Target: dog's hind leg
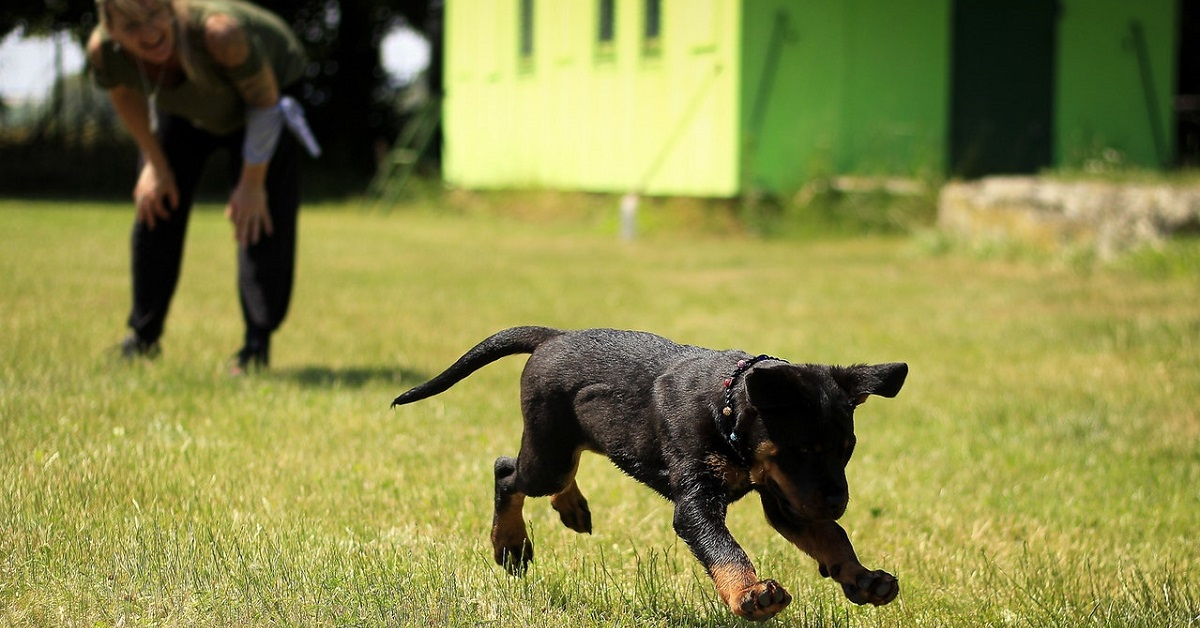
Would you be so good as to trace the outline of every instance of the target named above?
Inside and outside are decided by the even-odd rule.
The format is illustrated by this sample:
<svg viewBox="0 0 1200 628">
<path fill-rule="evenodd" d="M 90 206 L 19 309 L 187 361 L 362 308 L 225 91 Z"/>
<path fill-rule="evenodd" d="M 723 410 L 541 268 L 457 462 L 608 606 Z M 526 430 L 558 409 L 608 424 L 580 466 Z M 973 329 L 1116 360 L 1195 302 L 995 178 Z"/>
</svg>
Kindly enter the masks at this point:
<svg viewBox="0 0 1200 628">
<path fill-rule="evenodd" d="M 552 506 L 559 514 L 561 520 L 566 527 L 577 532 L 591 534 L 592 528 L 591 513 L 586 499 L 579 489 L 575 479 L 581 450 L 575 453 L 574 462 L 566 487 L 551 496 L 550 501 Z"/>
<path fill-rule="evenodd" d="M 592 523 L 587 501 L 577 486 L 575 479 L 582 451 L 590 448 L 579 423 L 577 409 L 559 395 L 529 394 L 523 399 L 522 412 L 525 422 L 520 451 L 517 460 L 517 487 L 530 497 L 550 496 L 551 505 L 559 514 L 561 520 L 566 527 L 580 533 L 592 533 Z"/>
<path fill-rule="evenodd" d="M 501 457 L 495 462 L 495 512 L 491 537 L 496 561 L 514 575 L 521 575 L 533 558 L 533 545 L 529 539 L 522 513 L 524 498 L 550 496 L 552 505 L 566 526 L 579 532 L 591 533 L 591 515 L 586 501 L 575 482 L 575 473 L 583 446 L 578 430 L 558 424 L 535 420 L 545 414 L 531 411 L 525 415 L 536 419 L 528 422 L 517 458 Z"/>
<path fill-rule="evenodd" d="M 523 506 L 526 496 L 538 497 L 551 494 L 551 503 L 567 527 L 581 533 L 591 533 L 591 515 L 586 501 L 574 480 L 575 466 L 570 467 L 567 472 L 542 466 L 543 459 L 528 457 L 537 461 L 534 465 L 523 465 L 519 459 L 500 457 L 495 461 L 495 509 L 491 536 L 495 561 L 514 575 L 522 575 L 533 558 L 533 545 L 529 538 L 523 516 Z M 576 452 L 573 459 L 576 465 L 580 452 Z"/>
<path fill-rule="evenodd" d="M 495 507 L 491 539 L 493 545 L 495 561 L 513 575 L 522 575 L 528 564 L 533 558 L 533 547 L 528 535 L 522 513 L 525 494 L 517 489 L 517 460 L 510 457 L 499 457 L 495 463 Z"/>
<path fill-rule="evenodd" d="M 522 513 L 524 498 L 550 496 L 552 505 L 569 528 L 581 532 L 591 532 L 591 517 L 586 501 L 575 483 L 575 474 L 581 452 L 587 446 L 582 430 L 572 414 L 570 402 L 563 402 L 560 396 L 528 393 L 523 382 L 522 407 L 524 425 L 519 452 L 517 458 L 501 457 L 495 462 L 495 512 L 491 537 L 496 561 L 514 575 L 520 575 L 532 560 L 533 547 L 528 535 Z M 524 377 L 529 377 L 529 366 Z"/>
</svg>

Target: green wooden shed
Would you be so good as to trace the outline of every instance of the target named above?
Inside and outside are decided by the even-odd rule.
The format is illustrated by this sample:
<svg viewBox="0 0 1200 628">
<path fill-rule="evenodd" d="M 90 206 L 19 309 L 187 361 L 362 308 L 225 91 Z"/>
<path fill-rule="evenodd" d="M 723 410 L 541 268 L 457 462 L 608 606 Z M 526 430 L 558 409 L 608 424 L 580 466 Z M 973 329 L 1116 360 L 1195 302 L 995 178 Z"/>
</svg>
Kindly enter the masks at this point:
<svg viewBox="0 0 1200 628">
<path fill-rule="evenodd" d="M 443 174 L 449 182 L 469 188 L 539 188 L 674 195 L 732 197 L 753 190 L 788 194 L 816 177 L 845 175 L 934 178 L 1032 172 L 1049 167 L 1076 166 L 1099 156 L 1153 169 L 1173 164 L 1176 157 L 1176 112 L 1181 20 L 1176 0 L 750 0 L 446 0 Z"/>
</svg>

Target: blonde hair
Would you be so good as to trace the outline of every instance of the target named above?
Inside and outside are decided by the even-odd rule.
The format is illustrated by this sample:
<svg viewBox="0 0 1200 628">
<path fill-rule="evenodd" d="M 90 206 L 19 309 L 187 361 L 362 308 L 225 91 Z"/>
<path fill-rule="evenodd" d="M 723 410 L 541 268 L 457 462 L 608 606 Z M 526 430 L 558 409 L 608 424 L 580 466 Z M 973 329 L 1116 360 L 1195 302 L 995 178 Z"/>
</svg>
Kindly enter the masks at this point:
<svg viewBox="0 0 1200 628">
<path fill-rule="evenodd" d="M 203 84 L 215 80 L 207 66 L 200 61 L 204 42 L 195 40 L 189 35 L 191 15 L 189 8 L 189 0 L 152 0 L 152 2 L 165 8 L 170 12 L 176 52 L 184 73 L 189 80 Z M 99 22 L 107 32 L 112 33 L 110 10 L 114 10 L 139 21 L 144 21 L 149 18 L 153 10 L 144 0 L 95 0 Z"/>
</svg>

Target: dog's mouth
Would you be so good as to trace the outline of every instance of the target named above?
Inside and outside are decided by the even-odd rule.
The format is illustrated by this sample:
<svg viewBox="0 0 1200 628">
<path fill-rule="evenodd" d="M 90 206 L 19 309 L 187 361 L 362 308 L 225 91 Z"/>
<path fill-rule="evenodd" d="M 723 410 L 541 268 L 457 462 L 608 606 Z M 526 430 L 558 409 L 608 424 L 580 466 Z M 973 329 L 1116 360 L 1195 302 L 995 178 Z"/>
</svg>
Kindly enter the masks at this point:
<svg viewBox="0 0 1200 628">
<path fill-rule="evenodd" d="M 815 519 L 807 513 L 808 509 L 804 507 L 804 511 L 795 506 L 784 490 L 774 480 L 769 480 L 766 484 L 768 490 L 768 494 L 773 498 L 780 513 L 787 519 L 796 523 L 803 523 Z"/>
<path fill-rule="evenodd" d="M 844 514 L 848 500 L 844 498 L 828 498 L 810 503 L 804 500 L 794 501 L 785 490 L 773 480 L 769 480 L 766 484 L 768 493 L 776 504 L 779 512 L 787 519 L 795 523 L 802 523 L 825 520 L 836 520 Z"/>
</svg>

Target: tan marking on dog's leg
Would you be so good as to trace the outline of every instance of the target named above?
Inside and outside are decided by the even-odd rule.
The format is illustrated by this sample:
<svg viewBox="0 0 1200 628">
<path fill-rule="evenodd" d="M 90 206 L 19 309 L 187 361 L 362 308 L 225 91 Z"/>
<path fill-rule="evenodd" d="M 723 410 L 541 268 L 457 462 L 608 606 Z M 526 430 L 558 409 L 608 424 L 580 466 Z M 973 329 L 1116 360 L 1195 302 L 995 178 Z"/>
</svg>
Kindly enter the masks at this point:
<svg viewBox="0 0 1200 628">
<path fill-rule="evenodd" d="M 579 448 L 574 452 L 571 469 L 562 489 L 550 497 L 551 506 L 559 513 L 561 520 L 565 526 L 577 532 L 590 534 L 592 532 L 590 511 L 586 499 L 579 489 L 575 479 L 581 455 L 585 448 Z"/>
<path fill-rule="evenodd" d="M 517 493 L 509 497 L 506 504 L 495 512 L 491 537 L 496 562 L 515 575 L 519 574 L 527 563 L 532 560 L 533 549 L 527 533 L 523 515 L 523 503 L 526 495 Z"/>
<path fill-rule="evenodd" d="M 802 531 L 780 530 L 786 538 L 817 561 L 822 574 L 841 584 L 847 597 L 856 604 L 870 603 L 877 606 L 886 604 L 895 599 L 899 592 L 899 585 L 896 578 L 886 571 L 868 569 L 861 564 L 845 531 L 835 521 L 813 523 Z"/>
<path fill-rule="evenodd" d="M 553 507 L 560 512 L 567 510 L 573 509 L 578 502 L 585 499 L 573 479 L 568 486 L 557 494 L 551 496 L 550 500 Z"/>
<path fill-rule="evenodd" d="M 736 565 L 714 565 L 710 573 L 718 593 L 728 606 L 737 614 L 740 610 L 740 597 L 744 591 L 759 580 L 754 569 Z"/>
<path fill-rule="evenodd" d="M 591 518 L 586 499 L 582 494 L 573 478 L 569 485 L 565 489 L 550 497 L 551 506 L 560 514 L 561 521 L 569 528 L 579 533 L 591 533 Z"/>
<path fill-rule="evenodd" d="M 710 570 L 710 575 L 720 596 L 727 606 L 735 615 L 754 621 L 763 621 L 772 617 L 784 609 L 791 601 L 791 596 L 774 580 L 759 580 L 754 568 L 744 565 L 730 565 L 714 565 Z"/>
</svg>

